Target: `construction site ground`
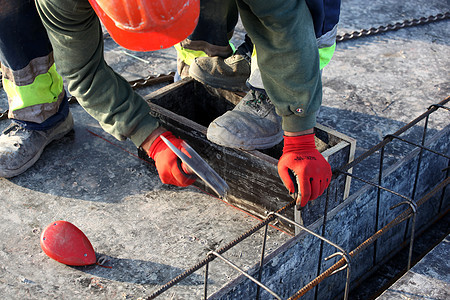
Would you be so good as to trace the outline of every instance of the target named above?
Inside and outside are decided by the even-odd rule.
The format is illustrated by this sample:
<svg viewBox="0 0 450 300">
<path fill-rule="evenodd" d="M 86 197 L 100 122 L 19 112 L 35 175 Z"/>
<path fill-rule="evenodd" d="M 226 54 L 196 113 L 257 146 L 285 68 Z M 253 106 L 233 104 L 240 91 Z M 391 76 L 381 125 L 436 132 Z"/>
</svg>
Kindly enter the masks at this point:
<svg viewBox="0 0 450 300">
<path fill-rule="evenodd" d="M 75 120 L 74 130 L 65 137 L 50 144 L 36 164 L 22 175 L 9 179 L 0 178 L 0 230 L 3 234 L 0 244 L 0 293 L 2 299 L 135 299 L 144 298 L 182 272 L 204 258 L 208 252 L 230 242 L 257 223 L 258 219 L 195 187 L 181 188 L 162 184 L 154 166 L 138 158 L 135 146 L 129 141 L 121 142 L 104 132 L 95 120 L 77 104 L 71 104 L 70 108 Z M 318 117 L 318 122 L 357 140 L 356 157 L 424 112 L 430 105 L 438 103 L 450 95 L 450 24 L 447 20 L 402 29 L 338 43 L 333 59 L 323 72 L 323 104 Z M 364 2 L 353 0 L 343 0 L 338 34 L 385 25 L 447 12 L 449 8 L 449 0 L 411 1 L 384 0 Z M 39 243 L 40 234 L 47 225 L 56 220 L 69 221 L 82 230 L 90 240 L 97 254 L 106 258 L 105 266 L 71 267 L 54 261 L 44 254 Z M 176 52 L 174 48 L 144 53 L 129 51 L 118 46 L 109 36 L 105 35 L 105 58 L 112 68 L 128 80 L 133 80 L 159 74 L 166 74 L 176 70 Z M 259 232 L 226 253 L 245 270 L 258 262 L 263 232 Z M 203 271 L 199 271 L 164 293 L 157 299 L 200 299 L 203 292 Z M 221 261 L 210 265 L 209 293 L 216 291 L 239 274 Z M 271 252 L 290 239 L 291 235 L 270 227 L 266 252 Z M 430 120 L 430 131 L 439 131 L 449 124 L 449 112 L 437 112 Z M 361 175 L 372 173 L 375 162 L 368 160 L 353 170 Z M 242 41 L 245 31 L 240 22 L 232 40 L 236 46 Z M 161 84 L 137 90 L 139 94 L 145 95 L 166 85 Z M 0 90 L 0 107 L 2 111 L 9 107 L 5 92 Z M 0 122 L 1 131 L 9 124 L 8 119 Z M 440 226 L 440 232 L 448 232 L 448 223 Z M 448 247 L 438 255 L 449 255 Z M 403 149 L 394 149 L 400 155 Z M 358 188 L 356 181 L 351 190 Z"/>
</svg>

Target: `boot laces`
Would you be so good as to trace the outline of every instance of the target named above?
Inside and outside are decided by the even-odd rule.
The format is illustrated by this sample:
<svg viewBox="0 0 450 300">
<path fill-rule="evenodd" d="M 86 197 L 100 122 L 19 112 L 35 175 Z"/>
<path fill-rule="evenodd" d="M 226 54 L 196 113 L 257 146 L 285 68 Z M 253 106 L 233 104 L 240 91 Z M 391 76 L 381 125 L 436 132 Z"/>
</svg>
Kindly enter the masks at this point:
<svg viewBox="0 0 450 300">
<path fill-rule="evenodd" d="M 23 128 L 17 124 L 13 122 L 1 133 L 4 135 L 12 134 L 21 131 L 21 130 L 24 131 L 27 130 Z"/>
<path fill-rule="evenodd" d="M 264 94 L 257 91 L 251 90 L 252 95 L 251 99 L 247 100 L 245 104 L 257 110 L 258 111 L 262 110 L 264 106 L 272 105 L 271 104 L 271 102 L 269 98 L 265 95 Z"/>
</svg>

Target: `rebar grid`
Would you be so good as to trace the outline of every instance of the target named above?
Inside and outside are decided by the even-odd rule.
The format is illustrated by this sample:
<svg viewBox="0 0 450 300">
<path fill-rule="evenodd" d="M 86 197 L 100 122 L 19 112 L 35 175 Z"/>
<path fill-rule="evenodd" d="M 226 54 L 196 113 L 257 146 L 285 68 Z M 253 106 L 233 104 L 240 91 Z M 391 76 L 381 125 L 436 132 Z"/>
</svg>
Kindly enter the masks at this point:
<svg viewBox="0 0 450 300">
<path fill-rule="evenodd" d="M 426 136 L 428 127 L 429 116 L 439 109 L 450 111 L 445 105 L 450 101 L 449 96 L 438 104 L 430 106 L 427 111 L 394 133 L 386 136 L 381 142 L 353 161 L 333 172 L 333 180 L 338 176 L 349 176 L 377 188 L 376 223 L 374 234 L 367 239 L 353 250 L 347 253 L 342 247 L 328 240 L 324 236 L 328 211 L 329 192 L 330 186 L 327 190 L 325 210 L 323 218 L 322 235 L 316 233 L 298 223 L 286 218 L 281 214 L 295 205 L 295 200 L 275 212 L 269 212 L 264 220 L 256 225 L 228 244 L 219 249 L 210 251 L 206 258 L 162 286 L 145 299 L 153 299 L 201 268 L 205 266 L 204 299 L 207 299 L 208 266 L 213 260 L 218 257 L 255 283 L 257 287 L 255 298 L 259 300 L 261 287 L 275 297 L 281 299 L 274 291 L 262 283 L 262 269 L 264 265 L 265 251 L 269 224 L 277 219 L 281 219 L 301 228 L 305 232 L 321 239 L 321 243 L 318 266 L 318 276 L 290 297 L 289 300 L 298 299 L 316 287 L 315 299 L 318 297 L 317 286 L 326 278 L 342 270 L 347 269 L 347 273 L 343 299 L 347 299 L 350 288 L 350 271 L 351 259 L 372 244 L 374 244 L 374 266 L 376 262 L 376 241 L 389 230 L 407 220 L 412 219 L 409 247 L 407 270 L 411 267 L 412 248 L 414 243 L 415 225 L 417 210 L 421 206 L 442 189 L 439 211 L 441 211 L 446 186 L 450 183 L 449 168 L 444 169 L 446 178 L 416 202 L 414 200 L 421 162 L 422 152 L 427 151 L 448 159 L 450 164 L 450 158 L 446 155 L 425 147 Z M 414 179 L 414 186 L 411 198 L 382 186 L 384 148 L 395 139 L 415 146 L 420 149 L 418 162 Z M 255 233 L 263 227 L 265 228 L 260 259 L 256 278 L 247 273 L 221 255 Z M 403 201 L 390 208 L 390 210 L 402 205 L 408 205 L 407 209 L 402 212 L 390 222 L 382 228 L 378 230 L 378 223 L 381 195 L 381 191 L 386 191 L 393 195 L 400 197 Z M 378 183 L 371 182 L 348 172 L 352 167 L 380 150 L 380 161 L 378 179 Z M 323 254 L 323 243 L 327 243 L 340 250 L 324 260 L 337 256 L 343 257 L 324 272 L 320 272 L 321 263 Z M 417 144 L 398 137 L 424 119 L 425 121 L 421 144 Z"/>
</svg>

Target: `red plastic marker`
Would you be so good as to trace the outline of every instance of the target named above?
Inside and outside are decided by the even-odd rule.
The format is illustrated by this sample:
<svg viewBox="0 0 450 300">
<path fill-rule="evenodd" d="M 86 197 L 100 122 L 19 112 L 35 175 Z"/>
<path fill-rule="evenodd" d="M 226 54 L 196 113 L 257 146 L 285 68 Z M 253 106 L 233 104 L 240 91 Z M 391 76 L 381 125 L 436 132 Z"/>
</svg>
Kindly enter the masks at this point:
<svg viewBox="0 0 450 300">
<path fill-rule="evenodd" d="M 90 242 L 83 232 L 70 222 L 60 220 L 53 222 L 46 227 L 41 234 L 40 243 L 42 249 L 47 256 L 61 263 L 72 266 L 82 266 L 96 264 L 96 254 Z"/>
</svg>

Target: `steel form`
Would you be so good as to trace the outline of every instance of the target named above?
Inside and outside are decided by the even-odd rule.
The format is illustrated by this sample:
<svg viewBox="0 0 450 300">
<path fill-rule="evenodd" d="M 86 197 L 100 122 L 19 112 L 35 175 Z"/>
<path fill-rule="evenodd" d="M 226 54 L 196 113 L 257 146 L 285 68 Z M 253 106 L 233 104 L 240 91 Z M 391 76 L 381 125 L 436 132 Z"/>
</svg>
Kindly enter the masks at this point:
<svg viewBox="0 0 450 300">
<path fill-rule="evenodd" d="M 346 252 L 342 247 L 330 241 L 324 237 L 328 212 L 325 204 L 322 231 L 321 236 L 298 223 L 284 217 L 282 213 L 295 206 L 295 200 L 275 212 L 269 212 L 265 219 L 228 244 L 216 250 L 211 250 L 205 258 L 155 291 L 144 299 L 153 299 L 201 268 L 205 266 L 204 299 L 207 299 L 207 285 L 209 273 L 209 265 L 215 258 L 219 258 L 251 280 L 257 285 L 256 299 L 260 299 L 260 288 L 264 289 L 277 299 L 283 299 L 261 281 L 262 269 L 264 265 L 265 250 L 267 238 L 267 230 L 270 223 L 278 219 L 288 222 L 321 240 L 317 277 L 287 299 L 291 300 L 298 299 L 310 291 L 326 278 L 343 270 L 347 269 L 347 273 L 343 299 L 347 299 L 350 288 L 350 280 L 351 260 L 370 245 L 375 245 L 378 239 L 395 226 L 412 218 L 407 269 L 411 267 L 412 248 L 414 243 L 415 227 L 415 221 L 418 209 L 432 197 L 440 191 L 442 191 L 439 210 L 441 213 L 445 189 L 450 182 L 448 167 L 441 171 L 446 171 L 446 178 L 418 200 L 414 201 L 421 162 L 422 152 L 427 150 L 448 160 L 450 166 L 450 157 L 446 155 L 425 147 L 425 143 L 428 126 L 429 116 L 439 109 L 450 111 L 445 105 L 450 101 L 449 96 L 438 104 L 430 106 L 426 112 L 394 133 L 386 136 L 381 142 L 348 164 L 333 172 L 333 180 L 338 176 L 349 176 L 377 188 L 377 212 L 381 198 L 381 191 L 386 191 L 404 200 L 390 208 L 391 209 L 404 205 L 409 206 L 380 230 L 377 223 L 374 234 L 350 252 Z M 414 179 L 414 189 L 411 197 L 406 196 L 382 186 L 384 147 L 394 140 L 398 140 L 412 145 L 420 149 L 419 158 Z M 223 254 L 264 227 L 265 228 L 262 248 L 257 277 L 252 276 L 241 269 L 223 256 Z M 377 184 L 354 175 L 347 171 L 376 152 L 380 150 L 380 164 Z M 423 120 L 425 120 L 421 144 L 416 144 L 398 136 L 404 133 Z M 325 271 L 320 271 L 323 254 L 323 246 L 327 242 L 339 251 L 323 259 L 327 260 L 336 256 L 341 256 L 341 259 Z M 330 192 L 328 187 L 326 197 L 327 204 Z M 376 256 L 376 247 L 374 247 L 374 259 Z M 314 296 L 317 300 L 317 288 Z M 379 218 L 379 212 L 375 215 Z"/>
</svg>

